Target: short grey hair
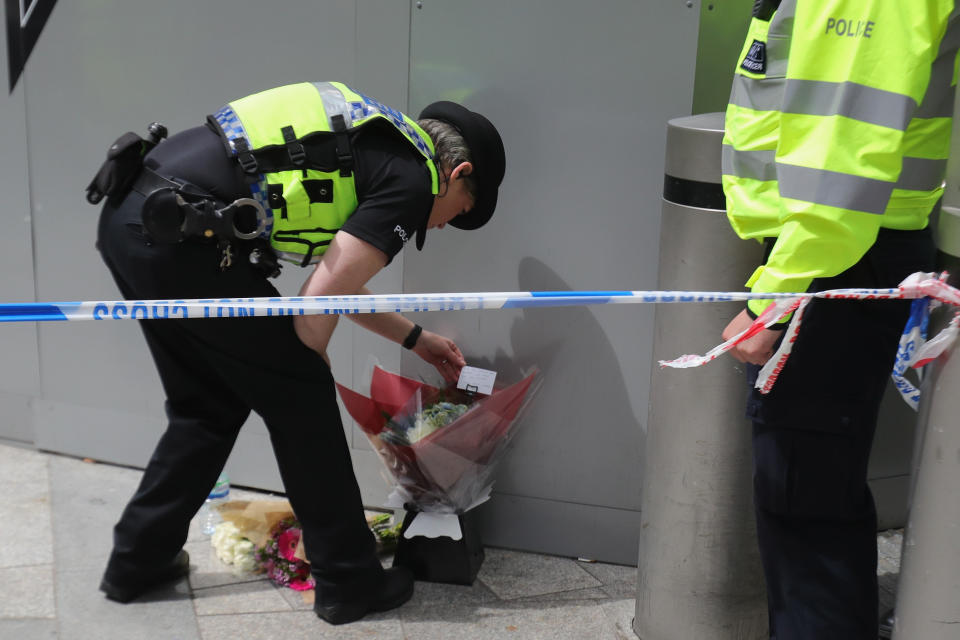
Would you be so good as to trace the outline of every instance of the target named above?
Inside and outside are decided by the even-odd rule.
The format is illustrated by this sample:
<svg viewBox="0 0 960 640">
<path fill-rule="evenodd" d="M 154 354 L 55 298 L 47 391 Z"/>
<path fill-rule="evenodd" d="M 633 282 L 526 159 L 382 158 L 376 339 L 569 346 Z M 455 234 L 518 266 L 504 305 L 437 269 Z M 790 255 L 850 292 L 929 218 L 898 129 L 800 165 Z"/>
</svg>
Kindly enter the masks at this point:
<svg viewBox="0 0 960 640">
<path fill-rule="evenodd" d="M 447 122 L 435 119 L 427 118 L 418 120 L 417 124 L 430 136 L 435 148 L 435 162 L 440 170 L 451 170 L 464 162 L 473 162 L 470 151 L 464 139 L 457 129 Z M 461 176 L 469 193 L 476 197 L 476 185 L 472 175 Z"/>
</svg>

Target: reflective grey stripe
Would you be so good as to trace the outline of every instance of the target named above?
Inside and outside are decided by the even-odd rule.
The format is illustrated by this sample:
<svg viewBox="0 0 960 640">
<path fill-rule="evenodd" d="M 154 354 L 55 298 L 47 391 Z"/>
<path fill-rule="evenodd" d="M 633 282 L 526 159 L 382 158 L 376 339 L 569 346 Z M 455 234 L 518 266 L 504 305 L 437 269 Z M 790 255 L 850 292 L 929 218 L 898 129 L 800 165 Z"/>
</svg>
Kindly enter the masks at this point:
<svg viewBox="0 0 960 640">
<path fill-rule="evenodd" d="M 818 204 L 880 215 L 884 213 L 894 187 L 893 183 L 835 172 L 778 163 L 779 190 L 782 197 Z"/>
<path fill-rule="evenodd" d="M 931 70 L 931 76 L 927 91 L 914 116 L 921 119 L 938 118 L 947 118 L 952 117 L 955 92 L 955 88 L 950 84 L 953 76 L 955 51 L 949 56 L 939 57 L 934 63 Z"/>
<path fill-rule="evenodd" d="M 346 126 L 348 129 L 352 127 L 353 123 L 350 110 L 344 96 L 340 90 L 330 83 L 325 82 L 323 83 L 312 83 L 319 93 L 323 102 L 324 107 L 329 120 L 334 115 L 339 114 L 343 115 Z M 333 123 L 329 122 L 330 130 L 333 131 Z"/>
<path fill-rule="evenodd" d="M 775 180 L 777 176 L 775 161 L 775 150 L 751 151 L 735 150 L 732 145 L 724 144 L 722 148 L 722 158 L 721 165 L 723 174 L 761 181 Z"/>
<path fill-rule="evenodd" d="M 780 4 L 771 20 L 768 31 L 769 36 L 780 35 L 789 36 L 793 31 L 793 26 L 796 9 L 796 0 L 783 0 Z"/>
<path fill-rule="evenodd" d="M 795 9 L 795 0 L 783 0 L 772 18 L 768 29 L 767 44 L 767 65 L 766 76 L 772 78 L 781 78 L 786 76 L 787 64 L 792 37 Z"/>
<path fill-rule="evenodd" d="M 735 150 L 731 145 L 722 145 L 722 174 L 760 181 L 776 180 L 778 176 L 778 168 L 791 167 L 791 165 L 776 165 L 774 150 L 752 151 Z M 929 191 L 942 186 L 948 160 L 935 160 L 911 157 L 904 157 L 900 176 L 893 188 L 920 191 Z M 874 181 L 886 185 L 890 184 L 882 181 Z"/>
<path fill-rule="evenodd" d="M 905 131 L 917 104 L 912 98 L 854 83 L 836 83 L 776 78 L 755 79 L 737 73 L 734 78 L 730 101 L 734 105 L 759 111 L 772 111 L 781 110 L 786 113 L 828 116 L 839 115 L 860 121 Z"/>
<path fill-rule="evenodd" d="M 730 104 L 759 111 L 777 111 L 781 107 L 786 82 L 783 78 L 767 79 L 755 79 L 735 73 L 731 95 Z"/>
<path fill-rule="evenodd" d="M 909 157 L 904 157 L 901 174 L 894 188 L 919 191 L 929 191 L 941 187 L 946 173 L 947 159 L 939 160 Z"/>
<path fill-rule="evenodd" d="M 851 82 L 839 83 L 790 79 L 785 86 L 783 112 L 788 113 L 824 116 L 840 115 L 859 121 L 905 131 L 918 103 L 908 96 L 877 89 Z"/>
<path fill-rule="evenodd" d="M 951 84 L 953 80 L 957 50 L 960 46 L 960 22 L 956 21 L 957 15 L 956 11 L 952 16 L 945 35 L 940 44 L 937 57 L 934 62 L 931 69 L 931 75 L 927 91 L 914 118 L 922 118 L 952 117 L 955 92 L 955 87 Z"/>
<path fill-rule="evenodd" d="M 767 64 L 765 74 L 767 78 L 782 78 L 786 76 L 791 39 L 788 37 L 780 37 L 768 35 L 766 50 L 767 58 Z"/>
</svg>

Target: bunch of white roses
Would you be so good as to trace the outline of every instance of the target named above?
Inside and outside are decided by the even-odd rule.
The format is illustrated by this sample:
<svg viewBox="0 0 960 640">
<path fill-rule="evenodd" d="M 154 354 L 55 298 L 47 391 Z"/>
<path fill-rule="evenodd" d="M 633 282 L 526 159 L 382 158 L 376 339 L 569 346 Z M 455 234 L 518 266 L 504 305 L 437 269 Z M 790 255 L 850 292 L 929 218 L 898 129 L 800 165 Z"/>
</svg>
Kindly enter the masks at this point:
<svg viewBox="0 0 960 640">
<path fill-rule="evenodd" d="M 238 574 L 253 572 L 258 568 L 254 553 L 255 549 L 254 543 L 242 536 L 239 529 L 232 522 L 224 521 L 217 525 L 211 539 L 212 544 L 220 560 L 232 567 L 233 573 Z"/>
</svg>

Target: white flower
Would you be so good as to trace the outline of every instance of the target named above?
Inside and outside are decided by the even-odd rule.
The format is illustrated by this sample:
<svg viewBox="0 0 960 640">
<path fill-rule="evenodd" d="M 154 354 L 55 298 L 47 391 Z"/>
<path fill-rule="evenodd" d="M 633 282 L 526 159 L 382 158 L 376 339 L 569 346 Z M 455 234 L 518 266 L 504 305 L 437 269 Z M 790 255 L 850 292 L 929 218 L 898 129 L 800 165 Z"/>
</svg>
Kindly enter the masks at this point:
<svg viewBox="0 0 960 640">
<path fill-rule="evenodd" d="M 234 573 L 242 573 L 252 571 L 256 568 L 254 554 L 255 548 L 252 542 L 242 536 L 239 530 L 233 523 L 225 521 L 217 525 L 211 538 L 211 542 L 219 559 L 226 564 L 231 565 Z"/>
<path fill-rule="evenodd" d="M 254 554 L 255 548 L 252 542 L 246 539 L 242 539 L 234 547 L 233 565 L 235 574 L 246 573 L 255 571 L 257 567 Z"/>
</svg>

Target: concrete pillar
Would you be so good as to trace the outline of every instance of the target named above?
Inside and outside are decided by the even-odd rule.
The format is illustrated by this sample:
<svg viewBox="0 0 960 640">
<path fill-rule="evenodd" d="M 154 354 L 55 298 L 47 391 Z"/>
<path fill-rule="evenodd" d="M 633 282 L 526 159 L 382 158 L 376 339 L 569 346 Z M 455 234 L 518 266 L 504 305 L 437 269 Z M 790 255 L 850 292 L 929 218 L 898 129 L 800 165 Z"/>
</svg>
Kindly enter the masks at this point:
<svg viewBox="0 0 960 640">
<path fill-rule="evenodd" d="M 738 303 L 657 305 L 655 320 L 654 356 L 643 485 L 636 611 L 633 628 L 641 640 L 760 640 L 768 636 L 765 588 L 757 547 L 752 501 L 750 423 L 743 415 L 747 388 L 742 364 L 727 356 L 699 369 L 659 369 L 655 362 L 688 353 L 702 353 L 721 341 L 721 331 L 743 305 Z M 761 244 L 741 241 L 730 228 L 724 210 L 720 164 L 724 114 L 712 113 L 671 120 L 668 125 L 664 194 L 662 209 L 658 289 L 665 290 L 739 290 L 762 258 Z"/>
<path fill-rule="evenodd" d="M 960 465 L 960 351 L 956 344 L 951 352 L 944 354 L 930 366 L 922 390 L 916 458 L 909 517 L 902 548 L 901 567 L 895 611 L 894 640 L 957 640 L 960 635 Z M 944 206 L 941 211 L 938 226 L 939 266 L 951 270 L 951 284 L 957 287 L 960 276 L 960 209 Z"/>
</svg>

